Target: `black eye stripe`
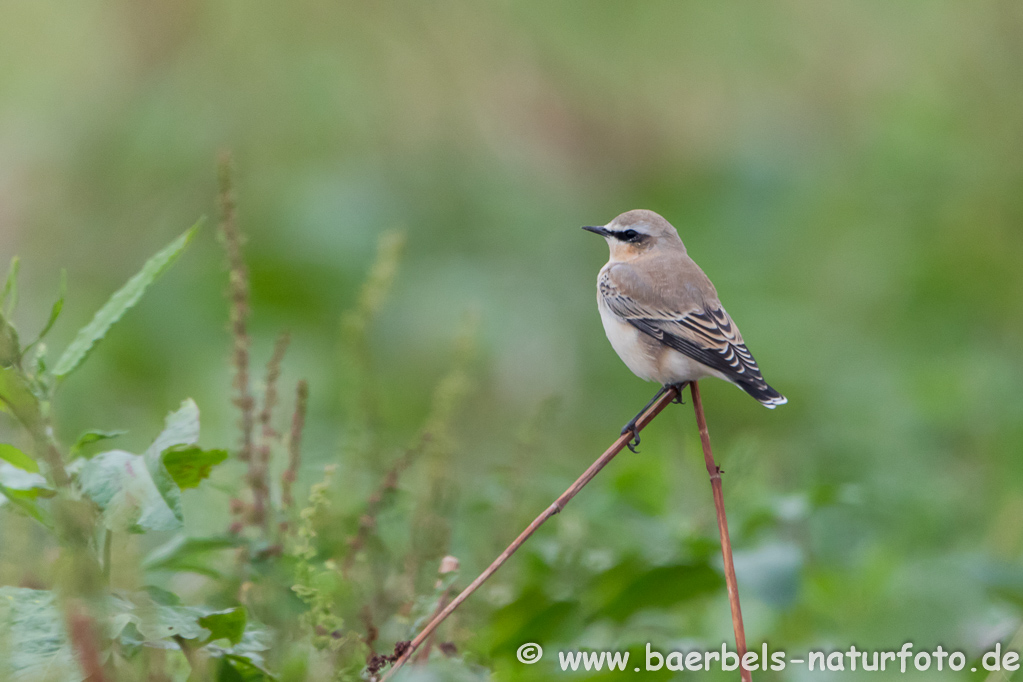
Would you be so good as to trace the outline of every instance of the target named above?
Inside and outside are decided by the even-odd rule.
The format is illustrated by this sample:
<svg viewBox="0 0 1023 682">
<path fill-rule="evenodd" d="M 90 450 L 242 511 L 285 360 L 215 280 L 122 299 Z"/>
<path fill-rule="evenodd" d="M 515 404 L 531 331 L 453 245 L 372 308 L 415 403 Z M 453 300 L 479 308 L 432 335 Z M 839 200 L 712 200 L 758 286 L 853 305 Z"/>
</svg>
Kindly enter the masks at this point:
<svg viewBox="0 0 1023 682">
<path fill-rule="evenodd" d="M 621 241 L 630 242 L 639 242 L 647 237 L 643 234 L 631 229 L 626 229 L 628 230 L 618 231 L 613 233 L 615 237 Z"/>
</svg>

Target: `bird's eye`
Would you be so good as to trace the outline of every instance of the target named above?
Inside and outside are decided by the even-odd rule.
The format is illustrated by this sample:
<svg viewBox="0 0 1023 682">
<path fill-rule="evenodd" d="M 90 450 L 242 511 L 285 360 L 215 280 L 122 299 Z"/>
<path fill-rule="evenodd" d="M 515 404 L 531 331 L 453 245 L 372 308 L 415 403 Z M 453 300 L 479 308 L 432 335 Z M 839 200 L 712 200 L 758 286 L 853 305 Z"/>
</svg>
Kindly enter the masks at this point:
<svg viewBox="0 0 1023 682">
<path fill-rule="evenodd" d="M 621 232 L 621 238 L 625 241 L 632 241 L 636 239 L 639 235 L 637 231 L 630 229 Z"/>
</svg>

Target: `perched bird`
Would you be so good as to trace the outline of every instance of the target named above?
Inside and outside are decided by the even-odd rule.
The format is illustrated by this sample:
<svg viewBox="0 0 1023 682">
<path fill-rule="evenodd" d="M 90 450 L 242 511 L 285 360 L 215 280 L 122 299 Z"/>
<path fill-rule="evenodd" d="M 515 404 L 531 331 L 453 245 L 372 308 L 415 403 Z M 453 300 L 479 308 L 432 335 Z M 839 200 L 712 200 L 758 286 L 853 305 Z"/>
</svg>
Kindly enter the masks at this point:
<svg viewBox="0 0 1023 682">
<path fill-rule="evenodd" d="M 651 404 L 672 386 L 680 386 L 710 376 L 734 383 L 769 409 L 785 403 L 787 399 L 766 383 L 754 358 L 746 346 L 738 329 L 719 301 L 715 287 L 689 255 L 675 228 L 661 216 L 649 210 L 632 210 L 618 216 L 605 226 L 589 226 L 582 228 L 604 237 L 609 245 L 610 259 L 598 275 L 598 305 L 605 332 L 615 351 L 632 372 L 643 379 L 663 385 Z M 642 412 L 621 430 L 623 434 L 631 431 L 637 446 L 640 440 L 634 424 Z"/>
</svg>

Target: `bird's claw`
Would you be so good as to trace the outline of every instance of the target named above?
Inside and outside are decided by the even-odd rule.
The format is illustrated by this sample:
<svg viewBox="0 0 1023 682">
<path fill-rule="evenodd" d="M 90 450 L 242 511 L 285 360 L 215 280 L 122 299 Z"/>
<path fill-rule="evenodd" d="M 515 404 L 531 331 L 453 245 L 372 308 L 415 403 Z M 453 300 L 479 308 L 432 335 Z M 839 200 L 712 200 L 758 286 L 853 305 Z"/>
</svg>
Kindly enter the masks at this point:
<svg viewBox="0 0 1023 682">
<path fill-rule="evenodd" d="M 680 405 L 684 405 L 683 394 L 684 389 L 687 384 L 681 384 L 673 387 L 676 389 L 676 395 L 672 402 Z"/>
<path fill-rule="evenodd" d="M 625 444 L 631 452 L 638 454 L 638 450 L 636 448 L 640 443 L 640 437 L 635 425 L 635 423 L 630 422 L 621 430 L 621 435 L 632 434 L 633 438 Z"/>
</svg>

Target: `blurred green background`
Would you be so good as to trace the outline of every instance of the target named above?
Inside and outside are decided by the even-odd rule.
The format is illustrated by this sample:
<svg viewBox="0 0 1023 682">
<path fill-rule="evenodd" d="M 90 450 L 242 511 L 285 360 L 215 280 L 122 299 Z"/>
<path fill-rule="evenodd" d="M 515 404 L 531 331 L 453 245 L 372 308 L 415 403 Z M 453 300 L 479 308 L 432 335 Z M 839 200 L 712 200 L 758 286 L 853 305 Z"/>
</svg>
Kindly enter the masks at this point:
<svg viewBox="0 0 1023 682">
<path fill-rule="evenodd" d="M 595 304 L 595 275 L 608 256 L 602 241 L 579 230 L 633 208 L 655 209 L 673 223 L 736 320 L 767 377 L 790 401 L 772 412 L 721 381 L 702 385 L 711 433 L 724 481 L 749 641 L 796 653 L 812 648 L 898 649 L 904 641 L 977 653 L 1018 631 L 1023 603 L 1023 228 L 1023 8 L 1018 2 L 482 2 L 50 2 L 8 0 L 0 14 L 0 253 L 22 256 L 21 328 L 40 328 L 66 266 L 70 296 L 48 344 L 58 350 L 143 260 L 203 214 L 216 217 L 216 153 L 232 149 L 252 283 L 254 362 L 263 363 L 279 330 L 293 333 L 283 384 L 311 380 L 311 411 L 300 495 L 330 461 L 340 464 L 331 502 L 340 516 L 357 514 L 401 449 L 416 438 L 465 320 L 476 320 L 469 395 L 453 425 L 451 447 L 413 464 L 379 524 L 379 554 L 426 586 L 444 553 L 461 559 L 463 586 L 590 463 L 655 389 L 627 371 L 604 337 Z M 623 453 L 444 626 L 462 654 L 510 679 L 555 676 L 554 651 L 585 647 L 714 648 L 733 637 L 718 570 L 716 525 L 691 407 L 672 407 L 644 433 L 641 454 Z M 209 225 L 185 256 L 99 347 L 87 366 L 62 388 L 57 423 L 66 442 L 86 428 L 129 429 L 123 447 L 145 447 L 169 410 L 193 396 L 203 412 L 206 445 L 234 444 L 223 254 Z M 408 244 L 392 290 L 370 333 L 373 372 L 357 376 L 345 354 L 341 324 L 387 230 L 404 230 Z M 53 560 L 44 548 L 7 544 L 0 557 L 3 584 L 21 584 Z M 195 491 L 186 523 L 195 534 L 224 530 L 228 497 L 213 489 Z M 549 655 L 535 667 L 517 664 L 514 649 L 525 641 L 541 642 Z M 353 426 L 354 414 L 368 412 L 372 438 Z M 215 475 L 215 485 L 230 486 L 240 468 Z M 761 679 L 805 679 L 792 668 Z M 198 577 L 176 589 L 202 593 Z"/>
</svg>

